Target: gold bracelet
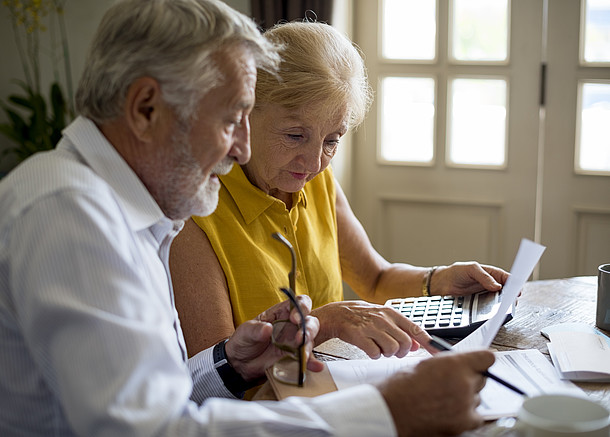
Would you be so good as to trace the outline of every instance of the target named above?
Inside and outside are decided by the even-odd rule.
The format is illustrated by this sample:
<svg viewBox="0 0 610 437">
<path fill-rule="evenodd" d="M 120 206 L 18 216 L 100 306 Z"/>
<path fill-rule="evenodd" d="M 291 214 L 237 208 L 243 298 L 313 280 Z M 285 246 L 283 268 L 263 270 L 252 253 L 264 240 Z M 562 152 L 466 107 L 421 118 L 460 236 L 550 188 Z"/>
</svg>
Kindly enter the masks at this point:
<svg viewBox="0 0 610 437">
<path fill-rule="evenodd" d="M 430 268 L 426 274 L 423 279 L 422 286 L 422 296 L 427 297 L 431 296 L 430 288 L 430 284 L 432 275 L 438 267 L 439 266 L 435 266 L 431 268 Z"/>
</svg>

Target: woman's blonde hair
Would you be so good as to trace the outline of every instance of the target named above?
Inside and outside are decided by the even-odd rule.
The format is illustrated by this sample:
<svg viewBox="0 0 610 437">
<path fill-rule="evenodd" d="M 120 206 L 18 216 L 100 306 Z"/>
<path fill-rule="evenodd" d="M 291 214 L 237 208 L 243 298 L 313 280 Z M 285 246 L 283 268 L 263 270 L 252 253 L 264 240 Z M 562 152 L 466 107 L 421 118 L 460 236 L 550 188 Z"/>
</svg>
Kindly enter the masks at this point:
<svg viewBox="0 0 610 437">
<path fill-rule="evenodd" d="M 259 69 L 256 90 L 256 105 L 260 106 L 267 103 L 278 104 L 290 109 L 296 109 L 310 103 L 329 105 L 330 111 L 346 104 L 349 110 L 349 128 L 356 128 L 363 120 L 372 100 L 372 94 L 362 56 L 358 48 L 343 34 L 328 24 L 306 21 L 279 24 L 266 31 L 263 35 L 273 43 L 281 45 L 280 54 L 282 59 L 276 75 Z"/>
</svg>

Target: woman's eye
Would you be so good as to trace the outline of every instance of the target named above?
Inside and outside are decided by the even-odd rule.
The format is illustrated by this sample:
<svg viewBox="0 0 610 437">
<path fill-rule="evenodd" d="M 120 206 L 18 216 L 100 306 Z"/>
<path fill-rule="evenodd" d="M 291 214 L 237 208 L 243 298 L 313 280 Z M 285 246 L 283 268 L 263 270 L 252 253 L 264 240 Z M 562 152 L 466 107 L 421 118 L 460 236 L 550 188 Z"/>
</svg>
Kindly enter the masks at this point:
<svg viewBox="0 0 610 437">
<path fill-rule="evenodd" d="M 324 153 L 332 157 L 336 152 L 337 148 L 339 144 L 339 140 L 331 140 L 329 141 L 325 141 L 324 146 Z"/>
<path fill-rule="evenodd" d="M 299 140 L 303 138 L 303 135 L 299 134 L 287 134 L 287 137 L 291 140 L 295 140 L 295 141 Z"/>
</svg>

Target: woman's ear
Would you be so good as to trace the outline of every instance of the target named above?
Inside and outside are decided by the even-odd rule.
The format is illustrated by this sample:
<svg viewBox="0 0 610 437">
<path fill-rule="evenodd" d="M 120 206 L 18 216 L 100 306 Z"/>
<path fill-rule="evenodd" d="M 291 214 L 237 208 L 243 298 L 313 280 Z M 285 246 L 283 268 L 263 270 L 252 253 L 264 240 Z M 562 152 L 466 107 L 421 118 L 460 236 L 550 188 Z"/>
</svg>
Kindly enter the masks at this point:
<svg viewBox="0 0 610 437">
<path fill-rule="evenodd" d="M 128 89 L 125 104 L 125 114 L 127 123 L 134 136 L 141 141 L 148 142 L 154 138 L 154 131 L 165 105 L 161 97 L 161 89 L 159 84 L 155 79 L 148 77 L 142 77 L 135 80 Z"/>
</svg>

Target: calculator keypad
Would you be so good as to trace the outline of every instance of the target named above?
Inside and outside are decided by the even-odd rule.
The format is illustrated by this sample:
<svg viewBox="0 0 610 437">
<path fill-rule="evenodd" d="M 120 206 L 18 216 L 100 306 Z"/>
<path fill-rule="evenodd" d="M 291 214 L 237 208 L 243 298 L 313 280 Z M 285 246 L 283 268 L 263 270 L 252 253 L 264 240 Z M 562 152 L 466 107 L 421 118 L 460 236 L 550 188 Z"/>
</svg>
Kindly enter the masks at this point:
<svg viewBox="0 0 610 437">
<path fill-rule="evenodd" d="M 464 296 L 432 296 L 430 297 L 417 297 L 388 300 L 388 304 L 415 323 L 427 330 L 457 327 L 468 325 L 468 314 L 464 310 Z"/>
</svg>

